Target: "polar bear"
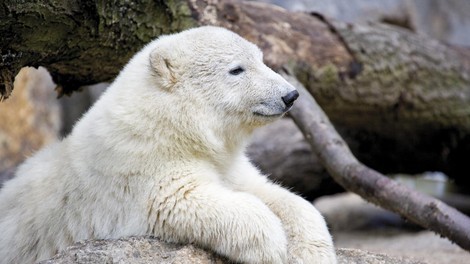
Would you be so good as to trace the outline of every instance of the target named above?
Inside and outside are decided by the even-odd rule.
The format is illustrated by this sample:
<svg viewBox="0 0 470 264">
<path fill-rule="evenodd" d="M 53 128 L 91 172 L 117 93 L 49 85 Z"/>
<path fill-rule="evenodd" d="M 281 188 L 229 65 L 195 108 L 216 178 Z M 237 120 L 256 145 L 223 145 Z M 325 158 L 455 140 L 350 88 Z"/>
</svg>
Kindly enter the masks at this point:
<svg viewBox="0 0 470 264">
<path fill-rule="evenodd" d="M 86 239 L 111 239 L 129 236 L 152 235 L 169 242 L 192 243 L 212 250 L 234 261 L 244 263 L 336 263 L 332 240 L 323 218 L 309 202 L 270 181 L 254 167 L 244 153 L 248 138 L 255 128 L 278 119 L 291 107 L 298 95 L 297 91 L 279 75 L 263 64 L 262 52 L 254 45 L 233 32 L 222 28 L 206 26 L 187 30 L 177 34 L 164 36 L 150 43 L 132 58 L 104 94 L 76 125 L 68 137 L 41 150 L 18 168 L 15 178 L 5 184 L 0 194 L 0 263 L 30 263 L 48 258 L 75 242 Z"/>
</svg>

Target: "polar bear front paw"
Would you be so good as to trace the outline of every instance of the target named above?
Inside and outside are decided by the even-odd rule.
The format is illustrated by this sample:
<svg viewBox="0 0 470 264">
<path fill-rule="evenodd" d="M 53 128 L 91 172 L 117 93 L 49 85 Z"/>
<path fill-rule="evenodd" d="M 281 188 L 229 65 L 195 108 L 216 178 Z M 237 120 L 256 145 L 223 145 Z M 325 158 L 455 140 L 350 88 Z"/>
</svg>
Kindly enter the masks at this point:
<svg viewBox="0 0 470 264">
<path fill-rule="evenodd" d="M 277 218 L 272 217 L 271 221 L 257 221 L 264 224 L 256 226 L 251 234 L 249 240 L 244 240 L 244 242 L 248 242 L 240 253 L 241 255 L 235 259 L 243 263 L 272 264 L 288 264 L 288 253 L 287 238 L 280 222 Z M 245 230 L 245 232 L 249 232 L 251 230 Z M 254 218 L 252 221 L 257 222 Z"/>
</svg>

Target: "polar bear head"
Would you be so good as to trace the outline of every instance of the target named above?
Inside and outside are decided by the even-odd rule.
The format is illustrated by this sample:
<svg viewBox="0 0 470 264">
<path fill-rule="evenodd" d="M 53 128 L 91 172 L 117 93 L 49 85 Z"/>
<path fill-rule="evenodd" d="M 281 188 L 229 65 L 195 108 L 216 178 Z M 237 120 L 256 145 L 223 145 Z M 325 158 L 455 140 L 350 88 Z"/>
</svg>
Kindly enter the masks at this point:
<svg viewBox="0 0 470 264">
<path fill-rule="evenodd" d="M 227 29 L 209 26 L 205 26 L 184 31 L 177 34 L 163 36 L 150 43 L 130 61 L 115 82 L 127 90 L 121 92 L 128 102 L 131 95 L 133 104 L 126 107 L 126 111 L 146 107 L 145 114 L 134 118 L 139 119 L 152 114 L 157 118 L 173 121 L 176 128 L 190 130 L 195 128 L 190 122 L 199 122 L 204 129 L 209 129 L 207 123 L 220 125 L 217 134 L 222 134 L 228 131 L 249 130 L 277 119 L 290 109 L 298 94 L 294 87 L 263 63 L 263 55 L 258 47 Z"/>
</svg>

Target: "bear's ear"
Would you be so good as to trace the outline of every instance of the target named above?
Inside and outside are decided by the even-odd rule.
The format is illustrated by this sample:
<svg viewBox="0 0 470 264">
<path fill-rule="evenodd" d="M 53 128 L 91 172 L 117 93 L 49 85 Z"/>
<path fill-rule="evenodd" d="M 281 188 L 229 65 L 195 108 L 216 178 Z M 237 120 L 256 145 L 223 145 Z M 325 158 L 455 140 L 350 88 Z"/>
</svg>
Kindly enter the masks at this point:
<svg viewBox="0 0 470 264">
<path fill-rule="evenodd" d="M 172 62 L 171 58 L 168 56 L 164 56 L 165 52 L 162 52 L 159 48 L 155 48 L 150 54 L 149 61 L 150 59 L 150 65 L 152 69 L 155 73 L 159 83 L 164 89 L 169 89 L 175 85 L 177 81 L 176 70 L 175 66 Z"/>
</svg>

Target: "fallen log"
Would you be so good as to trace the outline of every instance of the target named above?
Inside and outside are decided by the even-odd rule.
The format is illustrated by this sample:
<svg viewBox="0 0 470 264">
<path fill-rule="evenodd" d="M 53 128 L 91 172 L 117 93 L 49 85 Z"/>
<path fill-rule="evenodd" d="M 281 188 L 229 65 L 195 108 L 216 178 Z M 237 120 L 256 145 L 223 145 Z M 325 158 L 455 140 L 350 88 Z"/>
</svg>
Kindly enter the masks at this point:
<svg viewBox="0 0 470 264">
<path fill-rule="evenodd" d="M 217 25 L 231 29 L 260 46 L 264 51 L 266 63 L 277 71 L 286 64 L 291 66 L 295 74 L 308 88 L 348 142 L 359 159 L 372 168 L 388 173 L 420 173 L 424 171 L 442 171 L 470 186 L 469 169 L 466 163 L 470 147 L 470 53 L 468 49 L 456 48 L 402 29 L 381 24 L 345 24 L 314 14 L 289 12 L 281 8 L 261 3 L 227 0 L 185 0 L 142 2 L 117 1 L 111 5 L 104 2 L 91 0 L 76 1 L 63 5 L 50 0 L 43 0 L 33 3 L 7 0 L 0 7 L 0 52 L 0 98 L 10 96 L 13 79 L 22 66 L 44 66 L 50 71 L 62 94 L 68 94 L 83 85 L 111 80 L 134 53 L 153 38 L 199 25 Z"/>
</svg>

